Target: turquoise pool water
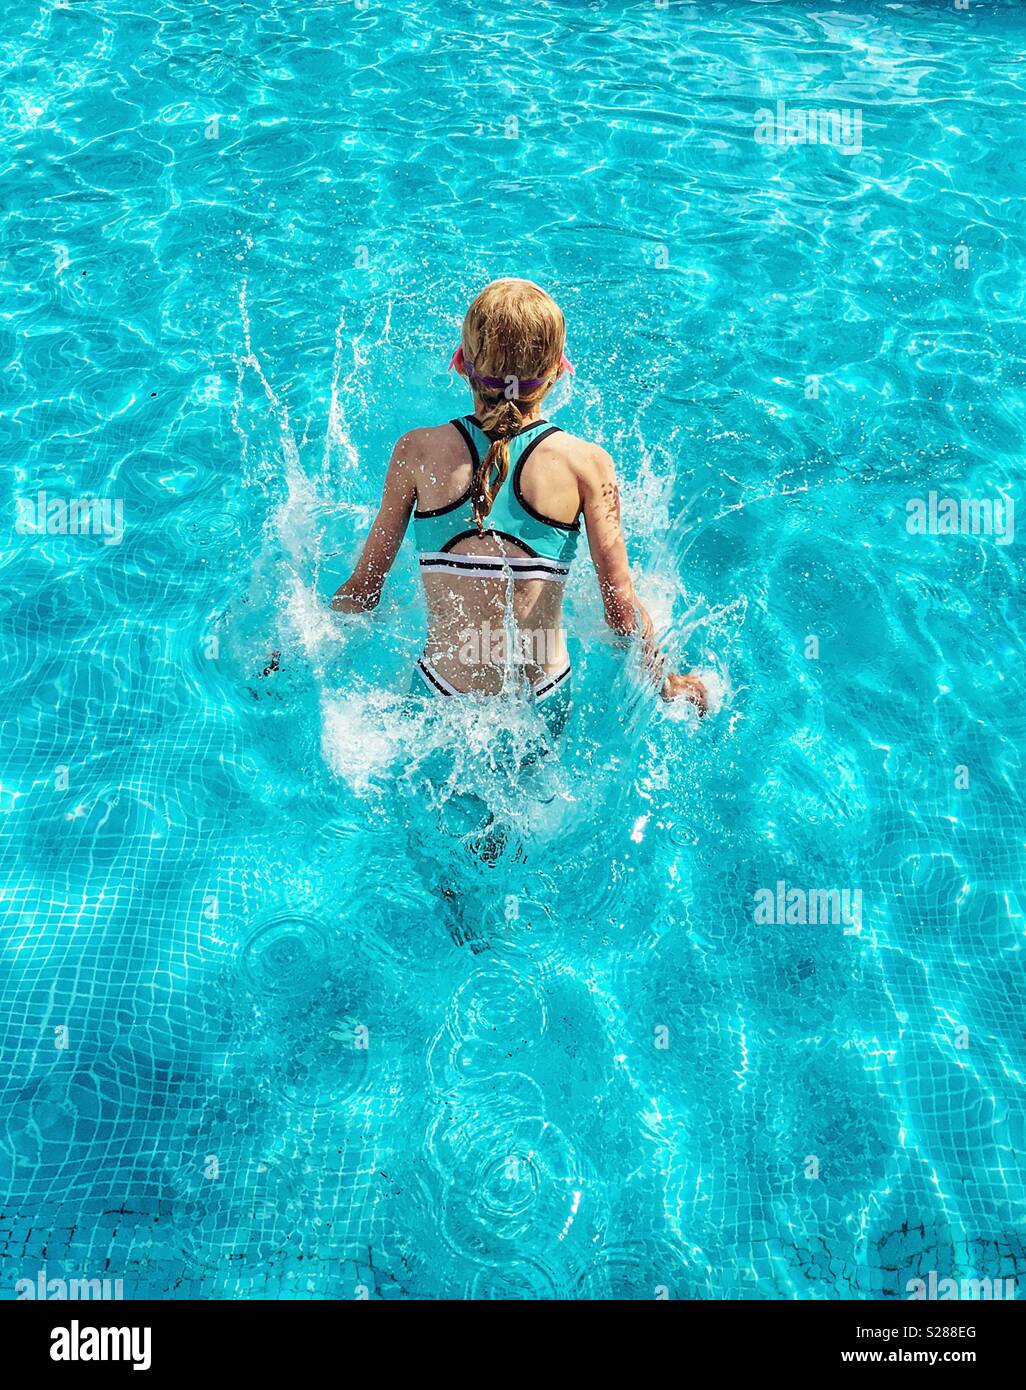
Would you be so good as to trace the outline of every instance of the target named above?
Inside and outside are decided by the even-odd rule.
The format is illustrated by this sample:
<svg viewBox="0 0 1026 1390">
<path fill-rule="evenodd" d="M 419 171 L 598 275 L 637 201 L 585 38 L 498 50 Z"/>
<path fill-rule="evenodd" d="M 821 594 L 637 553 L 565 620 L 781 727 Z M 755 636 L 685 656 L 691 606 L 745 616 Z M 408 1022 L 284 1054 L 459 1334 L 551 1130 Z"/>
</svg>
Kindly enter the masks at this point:
<svg viewBox="0 0 1026 1390">
<path fill-rule="evenodd" d="M 4 1298 L 24 1279 L 121 1278 L 125 1297 L 907 1298 L 910 1279 L 1024 1274 L 1023 580 L 1020 543 L 1000 534 L 915 534 L 906 517 L 910 499 L 1021 500 L 1024 377 L 1022 121 L 1026 19 L 1015 3 L 931 4 L 408 4 L 25 4 L 4 8 L 4 497 L 0 1004 L 0 1242 Z M 578 377 L 554 417 L 615 453 L 636 579 L 681 660 L 716 672 L 721 708 L 701 728 L 660 708 L 606 639 L 586 565 L 569 590 L 575 708 L 560 759 L 511 774 L 495 742 L 519 747 L 515 715 L 403 710 L 424 625 L 408 546 L 374 620 L 343 621 L 325 606 L 372 514 L 392 439 L 465 409 L 445 370 L 466 302 L 486 280 L 508 272 L 537 279 L 564 307 Z M 509 851 L 491 868 L 465 848 L 480 802 L 508 829 Z M 799 133 L 814 110 L 837 110 L 827 143 L 767 141 L 767 120 Z M 847 915 L 792 921 L 819 890 L 847 895 Z M 456 946 L 439 884 L 453 884 L 472 943 Z"/>
</svg>

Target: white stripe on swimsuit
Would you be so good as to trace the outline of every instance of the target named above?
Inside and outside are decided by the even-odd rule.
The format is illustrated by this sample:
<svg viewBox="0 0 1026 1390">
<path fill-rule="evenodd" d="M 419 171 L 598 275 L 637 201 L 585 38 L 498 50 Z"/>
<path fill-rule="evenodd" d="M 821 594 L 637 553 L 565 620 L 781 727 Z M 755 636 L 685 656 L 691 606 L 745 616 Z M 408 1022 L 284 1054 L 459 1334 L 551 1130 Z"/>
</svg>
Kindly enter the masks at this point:
<svg viewBox="0 0 1026 1390">
<path fill-rule="evenodd" d="M 569 572 L 569 566 L 544 557 L 506 557 L 490 555 L 456 554 L 441 551 L 437 552 L 425 552 L 420 555 L 420 567 L 425 570 L 442 570 L 465 577 L 490 578 L 539 579 L 557 582 L 564 582 Z"/>
</svg>

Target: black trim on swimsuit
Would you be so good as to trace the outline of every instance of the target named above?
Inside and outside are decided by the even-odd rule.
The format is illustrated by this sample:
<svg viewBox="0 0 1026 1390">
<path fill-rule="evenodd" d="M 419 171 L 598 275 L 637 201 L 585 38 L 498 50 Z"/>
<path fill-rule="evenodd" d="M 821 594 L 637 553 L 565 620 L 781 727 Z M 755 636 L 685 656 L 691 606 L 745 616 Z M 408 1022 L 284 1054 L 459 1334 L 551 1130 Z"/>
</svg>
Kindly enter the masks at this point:
<svg viewBox="0 0 1026 1390">
<path fill-rule="evenodd" d="M 581 528 L 579 521 L 568 523 L 548 517 L 537 511 L 526 501 L 520 486 L 523 467 L 530 455 L 541 441 L 562 430 L 543 419 L 532 423 L 515 432 L 511 439 L 542 426 L 547 426 L 525 448 L 514 469 L 512 484 L 515 496 L 527 514 L 541 523 L 560 530 L 579 533 Z M 459 432 L 467 446 L 472 466 L 472 479 L 463 494 L 451 503 L 439 508 L 413 511 L 413 520 L 435 518 L 456 511 L 473 498 L 473 474 L 481 459 L 472 436 L 464 424 L 464 419 L 469 418 L 480 430 L 481 426 L 476 416 L 456 418 L 448 422 Z M 504 538 L 523 546 L 523 542 L 507 534 Z M 461 539 L 477 532 L 465 532 L 454 539 Z M 447 550 L 455 541 L 450 541 L 443 549 Z M 537 552 L 529 551 L 532 556 Z"/>
<path fill-rule="evenodd" d="M 422 660 L 418 660 L 417 664 L 424 676 L 439 693 L 444 696 L 449 696 L 451 692 L 447 691 L 438 681 Z"/>
<path fill-rule="evenodd" d="M 449 422 L 461 435 L 468 449 L 472 466 L 472 477 L 471 482 L 463 494 L 453 502 L 442 507 L 428 510 L 415 510 L 413 514 L 414 519 L 427 519 L 441 516 L 458 509 L 471 500 L 473 488 L 473 473 L 476 469 L 479 459 L 478 453 L 472 437 L 460 418 Z"/>
<path fill-rule="evenodd" d="M 538 559 L 543 558 L 538 553 L 517 537 L 505 532 L 489 529 L 479 533 L 476 529 L 470 529 L 456 535 L 443 545 L 439 553 L 447 553 L 458 543 L 469 538 L 476 540 L 491 537 L 495 537 L 513 544 L 521 548 L 527 554 L 510 556 L 492 555 L 484 555 L 474 558 L 502 561 L 509 559 L 520 559 L 527 558 Z"/>
<path fill-rule="evenodd" d="M 475 442 L 472 435 L 467 429 L 464 423 L 464 417 L 449 421 L 462 436 L 470 454 L 472 467 L 476 467 L 480 461 L 480 456 Z"/>
<path fill-rule="evenodd" d="M 423 570 L 442 568 L 469 571 L 487 571 L 500 577 L 510 573 L 515 578 L 524 578 L 539 574 L 561 577 L 566 577 L 570 571 L 567 566 L 541 556 L 533 560 L 529 557 L 474 556 L 468 553 L 448 559 L 421 556 L 419 564 Z"/>
<path fill-rule="evenodd" d="M 538 444 L 555 433 L 561 432 L 558 426 L 550 426 L 528 444 L 518 461 L 514 470 L 512 483 L 515 496 L 525 511 L 536 520 L 551 527 L 568 532 L 580 532 L 580 521 L 567 523 L 549 517 L 537 511 L 528 503 L 521 490 L 522 471 L 527 460 Z"/>
<path fill-rule="evenodd" d="M 565 669 L 554 677 L 534 687 L 534 692 L 535 700 L 550 692 L 557 687 L 571 675 L 571 668 L 568 664 Z"/>
</svg>

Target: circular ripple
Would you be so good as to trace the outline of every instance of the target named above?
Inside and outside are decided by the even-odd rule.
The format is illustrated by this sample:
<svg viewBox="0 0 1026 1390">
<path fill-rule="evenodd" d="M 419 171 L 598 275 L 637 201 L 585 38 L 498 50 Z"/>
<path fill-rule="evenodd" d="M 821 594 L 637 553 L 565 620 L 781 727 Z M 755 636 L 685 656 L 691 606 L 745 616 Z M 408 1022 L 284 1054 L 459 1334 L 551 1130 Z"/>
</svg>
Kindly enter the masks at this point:
<svg viewBox="0 0 1026 1390">
<path fill-rule="evenodd" d="M 440 1227 L 450 1247 L 482 1262 L 511 1260 L 557 1249 L 566 1241 L 576 1243 L 584 1226 L 582 1208 L 590 1221 L 594 1203 L 587 1196 L 582 1166 L 565 1134 L 542 1117 L 531 1079 L 515 1072 L 490 1076 L 488 1082 L 463 1086 L 437 1119 L 428 1136 L 428 1155 L 442 1179 Z"/>
<path fill-rule="evenodd" d="M 686 1299 L 703 1296 L 702 1290 L 695 1290 L 680 1250 L 658 1239 L 647 1241 L 631 1241 L 601 1249 L 578 1277 L 574 1296 L 585 1301 L 610 1300 L 657 1301 Z M 704 1296 L 711 1296 L 707 1290 Z"/>
<path fill-rule="evenodd" d="M 239 519 L 231 513 L 221 510 L 211 510 L 211 503 L 206 498 L 198 500 L 198 504 L 188 515 L 177 515 L 159 522 L 165 533 L 161 543 L 171 542 L 181 553 L 193 556 L 216 547 L 222 552 L 230 548 L 229 543 L 238 537 L 239 529 Z"/>
<path fill-rule="evenodd" d="M 487 1300 L 520 1301 L 558 1300 L 568 1296 L 565 1283 L 554 1270 L 537 1260 L 518 1259 L 503 1268 L 486 1268 L 479 1271 L 473 1281 L 468 1297 L 475 1301 Z"/>
<path fill-rule="evenodd" d="M 534 982 L 519 977 L 514 969 L 506 963 L 492 970 L 475 972 L 456 992 L 451 1007 L 451 1024 L 455 1033 L 465 1039 L 477 1037 L 500 1043 L 514 1042 L 524 1046 L 533 1044 L 546 1031 L 547 1021 L 544 1003 Z"/>
<path fill-rule="evenodd" d="M 243 947 L 243 973 L 250 986 L 260 992 L 269 992 L 275 996 L 296 996 L 312 991 L 322 982 L 329 954 L 329 942 L 326 930 L 315 920 L 303 916 L 283 914 L 263 924 L 252 933 Z"/>
</svg>

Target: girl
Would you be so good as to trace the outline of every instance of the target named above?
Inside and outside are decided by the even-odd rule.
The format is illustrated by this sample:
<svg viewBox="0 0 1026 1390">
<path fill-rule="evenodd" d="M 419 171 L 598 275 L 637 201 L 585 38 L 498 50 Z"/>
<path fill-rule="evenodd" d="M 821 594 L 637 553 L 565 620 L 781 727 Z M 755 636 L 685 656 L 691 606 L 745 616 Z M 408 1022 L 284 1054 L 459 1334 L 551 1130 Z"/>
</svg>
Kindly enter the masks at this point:
<svg viewBox="0 0 1026 1390">
<path fill-rule="evenodd" d="M 707 695 L 698 677 L 668 672 L 630 575 L 620 520 L 619 496 L 613 462 L 604 449 L 563 432 L 542 416 L 543 401 L 564 371 L 574 371 L 565 355 L 565 318 L 551 297 L 532 282 L 502 278 L 485 287 L 470 306 L 451 366 L 470 383 L 475 413 L 441 426 L 415 429 L 398 440 L 389 465 L 379 511 L 353 575 L 335 592 L 331 607 L 344 613 L 373 610 L 412 516 L 428 610 L 428 639 L 414 678 L 425 692 L 444 698 L 517 691 L 537 704 L 553 739 L 563 730 L 569 711 L 570 669 L 562 625 L 563 586 L 575 556 L 583 517 L 607 623 L 617 635 L 640 637 L 647 670 L 666 700 L 683 697 L 705 713 Z M 514 641 L 509 642 L 507 611 L 512 610 Z"/>
</svg>

